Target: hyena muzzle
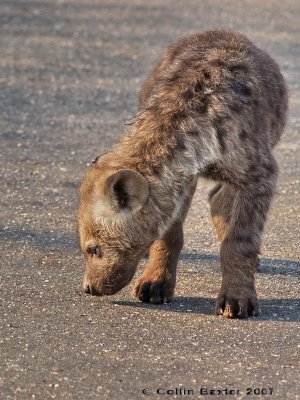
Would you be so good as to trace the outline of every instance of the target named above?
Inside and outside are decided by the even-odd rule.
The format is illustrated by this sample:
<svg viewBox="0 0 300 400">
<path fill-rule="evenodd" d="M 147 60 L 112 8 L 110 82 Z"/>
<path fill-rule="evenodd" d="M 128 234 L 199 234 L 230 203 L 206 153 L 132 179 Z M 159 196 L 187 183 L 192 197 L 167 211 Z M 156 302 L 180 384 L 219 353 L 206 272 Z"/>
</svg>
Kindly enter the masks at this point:
<svg viewBox="0 0 300 400">
<path fill-rule="evenodd" d="M 140 92 L 138 111 L 126 133 L 112 150 L 96 158 L 87 172 L 81 185 L 78 224 L 81 249 L 85 257 L 84 291 L 93 295 L 112 295 L 130 282 L 142 257 L 149 252 L 149 259 L 142 275 L 135 284 L 134 293 L 140 301 L 154 303 L 170 302 L 173 298 L 176 279 L 176 268 L 183 243 L 183 225 L 199 176 L 214 180 L 216 184 L 209 197 L 212 217 L 221 246 L 222 281 L 215 312 L 229 318 L 242 318 L 259 314 L 254 275 L 257 267 L 263 228 L 274 191 L 277 175 L 277 164 L 271 152 L 284 130 L 287 112 L 287 89 L 278 67 L 271 57 L 251 43 L 244 35 L 227 30 L 214 30 L 181 39 L 164 52 L 146 80 Z"/>
</svg>

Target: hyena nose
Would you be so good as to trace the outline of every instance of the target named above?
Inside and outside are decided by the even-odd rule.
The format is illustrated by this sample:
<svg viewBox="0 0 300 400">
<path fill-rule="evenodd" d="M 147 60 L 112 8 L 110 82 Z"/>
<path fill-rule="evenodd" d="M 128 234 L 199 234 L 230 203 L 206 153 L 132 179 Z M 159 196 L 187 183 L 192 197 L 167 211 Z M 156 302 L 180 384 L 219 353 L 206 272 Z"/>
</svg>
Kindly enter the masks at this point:
<svg viewBox="0 0 300 400">
<path fill-rule="evenodd" d="M 90 287 L 90 285 L 86 284 L 88 285 L 84 285 L 83 288 L 84 293 L 91 294 Z"/>
<path fill-rule="evenodd" d="M 84 284 L 83 291 L 88 294 L 93 295 L 101 296 L 101 294 L 95 287 L 94 288 L 92 284 L 86 284 L 85 286 Z"/>
</svg>

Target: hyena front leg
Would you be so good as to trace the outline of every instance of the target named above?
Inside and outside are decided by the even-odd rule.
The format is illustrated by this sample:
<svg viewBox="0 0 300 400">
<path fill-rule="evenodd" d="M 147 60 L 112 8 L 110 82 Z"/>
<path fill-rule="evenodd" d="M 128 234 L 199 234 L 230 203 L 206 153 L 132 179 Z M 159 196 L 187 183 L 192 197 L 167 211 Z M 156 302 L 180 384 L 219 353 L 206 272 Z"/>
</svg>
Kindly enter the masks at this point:
<svg viewBox="0 0 300 400">
<path fill-rule="evenodd" d="M 256 293 L 254 275 L 257 265 L 257 259 L 260 248 L 262 231 L 273 194 L 276 180 L 276 161 L 259 177 L 255 175 L 255 181 L 249 183 L 245 189 L 236 189 L 230 217 L 221 246 L 221 257 L 222 283 L 216 306 L 216 313 L 221 314 L 228 318 L 244 318 L 248 316 L 254 316 L 258 315 L 260 311 Z"/>
<path fill-rule="evenodd" d="M 140 301 L 153 303 L 156 304 L 173 301 L 174 296 L 174 292 L 176 281 L 176 269 L 179 257 L 183 244 L 183 236 L 182 221 L 176 221 L 163 237 L 162 239 L 156 241 L 151 245 L 149 253 L 149 260 L 141 277 L 136 281 L 133 293 Z"/>
<path fill-rule="evenodd" d="M 173 301 L 176 282 L 176 272 L 179 256 L 184 243 L 183 228 L 183 224 L 190 206 L 197 184 L 197 177 L 194 177 L 190 184 L 180 213 L 180 217 L 176 220 L 160 240 L 154 241 L 150 248 L 149 255 L 149 260 L 141 277 L 137 279 L 132 293 L 141 301 L 146 302 L 150 302 L 156 304 Z"/>
</svg>

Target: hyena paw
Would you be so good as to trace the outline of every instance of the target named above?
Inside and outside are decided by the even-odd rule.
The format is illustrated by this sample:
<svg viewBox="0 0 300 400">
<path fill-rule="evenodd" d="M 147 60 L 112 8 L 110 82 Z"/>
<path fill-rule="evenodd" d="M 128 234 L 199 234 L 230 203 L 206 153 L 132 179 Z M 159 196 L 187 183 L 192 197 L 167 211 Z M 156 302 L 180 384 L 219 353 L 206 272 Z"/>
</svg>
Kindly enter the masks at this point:
<svg viewBox="0 0 300 400">
<path fill-rule="evenodd" d="M 245 318 L 253 316 L 258 316 L 260 313 L 260 309 L 255 290 L 249 290 L 248 288 L 244 291 L 240 287 L 238 291 L 230 290 L 221 290 L 216 303 L 216 314 L 221 315 L 227 318 Z"/>
<path fill-rule="evenodd" d="M 162 279 L 154 280 L 146 277 L 142 277 L 137 280 L 132 292 L 139 300 L 143 302 L 147 302 L 155 304 L 159 304 L 171 302 L 174 297 L 174 286 Z"/>
</svg>

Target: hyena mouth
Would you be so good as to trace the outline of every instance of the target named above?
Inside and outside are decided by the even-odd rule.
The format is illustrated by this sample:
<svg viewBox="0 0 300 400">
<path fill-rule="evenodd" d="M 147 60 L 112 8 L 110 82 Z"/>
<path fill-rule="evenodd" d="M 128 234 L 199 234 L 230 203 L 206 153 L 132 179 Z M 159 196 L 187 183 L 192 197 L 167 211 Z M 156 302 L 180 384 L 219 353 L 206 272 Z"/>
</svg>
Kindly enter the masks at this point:
<svg viewBox="0 0 300 400">
<path fill-rule="evenodd" d="M 92 285 L 90 284 L 88 284 L 83 287 L 83 289 L 84 293 L 89 294 L 95 296 L 102 296 L 103 294 Z"/>
<path fill-rule="evenodd" d="M 83 287 L 83 289 L 84 293 L 89 294 L 93 296 L 108 296 L 113 295 L 120 291 L 123 287 L 124 286 L 114 286 L 107 284 L 102 285 L 100 288 L 98 288 L 92 284 L 85 284 Z"/>
</svg>

